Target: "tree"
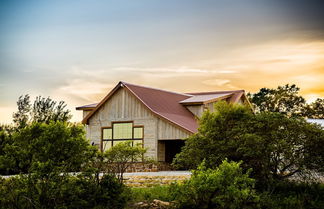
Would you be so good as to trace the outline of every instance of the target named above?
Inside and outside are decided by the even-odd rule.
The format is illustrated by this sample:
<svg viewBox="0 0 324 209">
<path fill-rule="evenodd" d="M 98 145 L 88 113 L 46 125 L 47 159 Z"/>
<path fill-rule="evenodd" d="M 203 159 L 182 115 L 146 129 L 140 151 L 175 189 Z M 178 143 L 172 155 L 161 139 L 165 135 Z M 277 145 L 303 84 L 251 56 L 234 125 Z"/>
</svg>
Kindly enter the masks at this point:
<svg viewBox="0 0 324 209">
<path fill-rule="evenodd" d="M 218 102 L 215 106 L 215 112 L 205 111 L 199 121 L 198 133 L 195 134 L 186 139 L 185 144 L 180 152 L 173 161 L 173 165 L 178 168 L 191 169 L 195 169 L 204 159 L 207 167 L 215 167 L 221 164 L 221 163 L 225 158 L 236 161 L 240 161 L 239 156 L 235 157 L 238 143 L 242 134 L 249 132 L 246 125 L 253 115 L 250 109 L 246 108 L 242 105 L 228 104 L 225 102 Z"/>
<path fill-rule="evenodd" d="M 80 125 L 79 125 L 56 121 L 58 122 L 50 122 L 49 124 L 41 123 L 33 123 L 20 130 L 15 132 L 10 136 L 4 132 L 0 132 L 0 140 L 8 142 L 1 148 L 0 159 L 0 170 L 2 174 L 8 174 L 25 173 L 43 170 L 45 174 L 53 170 L 66 171 L 75 171 L 80 169 L 82 165 L 88 161 L 94 154 L 96 150 L 88 142 L 85 137 L 84 128 Z"/>
<path fill-rule="evenodd" d="M 257 203 L 259 198 L 254 189 L 254 179 L 249 177 L 250 170 L 244 173 L 242 168 L 240 168 L 240 163 L 224 161 L 217 168 L 213 169 L 207 168 L 203 162 L 198 166 L 197 170 L 194 170 L 190 179 L 180 184 L 176 184 L 171 187 L 171 191 L 175 197 L 179 208 L 194 208 L 209 209 L 213 208 L 222 209 L 257 208 Z"/>
<path fill-rule="evenodd" d="M 69 110 L 66 110 L 66 105 L 64 101 L 56 102 L 49 98 L 45 98 L 40 96 L 37 97 L 32 106 L 31 104 L 29 95 L 23 95 L 25 96 L 20 96 L 17 102 L 18 110 L 17 112 L 13 114 L 13 121 L 18 129 L 25 128 L 28 123 L 37 122 L 49 123 L 52 121 L 61 121 L 65 122 L 69 120 L 72 116 Z"/>
<path fill-rule="evenodd" d="M 34 169 L 42 169 L 45 171 L 49 169 L 59 169 L 62 171 L 67 169 L 76 170 L 84 163 L 88 160 L 89 155 L 93 155 L 94 149 L 89 144 L 84 135 L 84 127 L 66 122 L 71 118 L 70 111 L 65 109 L 67 105 L 62 101 L 57 103 L 49 98 L 37 97 L 32 106 L 29 94 L 24 96 L 20 96 L 17 102 L 18 110 L 13 116 L 14 126 L 6 125 L 0 126 L 0 174 L 13 174 L 30 172 Z"/>
<path fill-rule="evenodd" d="M 306 107 L 306 113 L 305 115 L 309 118 L 320 119 L 324 119 L 324 99 L 318 98 L 312 103 L 310 104 Z"/>
<path fill-rule="evenodd" d="M 298 117 L 319 118 L 324 118 L 324 99 L 319 98 L 314 102 L 310 104 L 307 104 L 305 99 L 302 96 L 298 95 L 300 88 L 294 84 L 292 85 L 287 84 L 284 86 L 279 86 L 275 89 L 265 88 L 261 88 L 258 92 L 253 94 L 249 93 L 247 95 L 249 99 L 252 103 L 257 113 L 258 112 L 266 112 L 264 111 L 273 112 L 278 112 L 285 115 L 289 117 L 293 117 L 300 116 Z"/>
<path fill-rule="evenodd" d="M 188 138 L 182 150 L 174 160 L 174 165 L 181 168 L 195 168 L 205 159 L 207 166 L 212 168 L 219 165 L 225 158 L 235 161 L 243 160 L 242 167 L 245 169 L 253 168 L 252 175 L 260 182 L 269 182 L 273 180 L 282 180 L 297 174 L 302 174 L 309 169 L 317 171 L 321 171 L 323 167 L 324 155 L 324 130 L 317 125 L 307 123 L 303 118 L 289 118 L 284 115 L 279 113 L 265 112 L 258 114 L 254 114 L 245 107 L 240 105 L 230 104 L 226 104 L 226 102 L 219 102 L 215 107 L 215 112 L 205 112 L 200 120 L 200 124 L 198 133 Z"/>
<path fill-rule="evenodd" d="M 29 121 L 29 114 L 31 110 L 30 97 L 29 95 L 24 95 L 26 96 L 20 96 L 17 102 L 18 111 L 15 113 L 13 113 L 13 121 L 16 125 L 18 129 L 24 128 L 27 124 Z"/>
<path fill-rule="evenodd" d="M 127 141 L 129 142 L 123 142 L 116 145 L 112 147 L 104 153 L 104 157 L 105 159 L 104 161 L 108 169 L 109 173 L 114 173 L 121 182 L 123 181 L 123 175 L 126 171 L 131 165 L 131 162 L 139 162 L 144 161 L 143 156 L 146 151 L 146 149 L 142 147 L 142 144 L 140 144 L 133 146 L 131 141 Z"/>
<path fill-rule="evenodd" d="M 284 114 L 288 116 L 304 116 L 303 111 L 306 105 L 306 101 L 303 97 L 298 95 L 300 88 L 294 84 L 292 85 L 287 84 L 284 86 L 278 86 L 277 89 L 261 88 L 259 92 L 252 94 L 249 93 L 248 96 L 250 100 L 254 105 L 257 112 L 262 112 L 266 111 L 273 112 L 278 112 Z"/>
<path fill-rule="evenodd" d="M 258 179 L 271 180 L 282 180 L 295 175 L 304 175 L 310 170 L 322 172 L 324 157 L 323 152 L 324 134 L 324 130 L 318 125 L 311 124 L 307 122 L 302 118 L 289 118 L 279 113 L 273 113 L 265 112 L 254 116 L 252 121 L 246 125 L 253 127 L 253 133 L 248 133 L 242 136 L 244 144 L 241 144 L 238 151 L 244 158 L 248 165 L 253 166 L 255 175 Z"/>
</svg>

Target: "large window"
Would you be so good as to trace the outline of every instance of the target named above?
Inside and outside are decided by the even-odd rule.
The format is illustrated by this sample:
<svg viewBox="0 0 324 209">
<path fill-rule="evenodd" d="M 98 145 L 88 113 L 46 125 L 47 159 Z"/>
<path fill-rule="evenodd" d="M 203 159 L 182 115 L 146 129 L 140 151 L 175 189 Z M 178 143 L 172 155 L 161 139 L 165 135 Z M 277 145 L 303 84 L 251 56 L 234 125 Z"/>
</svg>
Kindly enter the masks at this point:
<svg viewBox="0 0 324 209">
<path fill-rule="evenodd" d="M 134 127 L 133 122 L 113 122 L 111 127 L 106 127 L 102 128 L 102 151 L 106 151 L 107 150 L 113 146 L 119 143 L 132 140 L 132 146 L 136 146 L 138 144 L 143 144 L 143 140 L 144 128 L 143 126 L 135 126 Z"/>
</svg>

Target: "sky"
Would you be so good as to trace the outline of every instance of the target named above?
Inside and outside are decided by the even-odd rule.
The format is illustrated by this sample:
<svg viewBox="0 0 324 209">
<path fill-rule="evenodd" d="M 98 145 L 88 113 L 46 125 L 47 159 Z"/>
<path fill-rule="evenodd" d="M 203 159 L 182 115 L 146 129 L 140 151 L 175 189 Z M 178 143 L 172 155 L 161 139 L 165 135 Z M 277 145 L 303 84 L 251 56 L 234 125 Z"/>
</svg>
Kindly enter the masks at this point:
<svg viewBox="0 0 324 209">
<path fill-rule="evenodd" d="M 186 92 L 243 89 L 247 92 L 257 92 L 261 87 L 275 88 L 280 85 L 295 84 L 301 88 L 301 94 L 310 102 L 324 97 L 324 1 L 319 0 L 153 0 L 33 0 L 0 0 L 0 123 L 11 123 L 12 113 L 16 111 L 16 101 L 20 95 L 29 94 L 33 99 L 39 95 L 66 102 L 73 115 L 72 121 L 81 121 L 82 113 L 74 109 L 78 106 L 98 102 L 120 81 L 180 92 Z"/>
</svg>

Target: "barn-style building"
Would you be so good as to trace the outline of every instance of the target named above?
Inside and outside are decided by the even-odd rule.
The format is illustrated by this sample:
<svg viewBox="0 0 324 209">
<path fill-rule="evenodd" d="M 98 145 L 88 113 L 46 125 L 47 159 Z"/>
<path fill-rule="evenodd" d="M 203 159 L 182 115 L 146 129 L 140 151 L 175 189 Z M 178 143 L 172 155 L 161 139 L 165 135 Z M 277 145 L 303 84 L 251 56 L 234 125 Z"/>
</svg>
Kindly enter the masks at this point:
<svg viewBox="0 0 324 209">
<path fill-rule="evenodd" d="M 206 109 L 213 111 L 213 106 L 215 102 L 222 100 L 234 103 L 250 104 L 245 94 L 244 90 L 206 92 L 192 93 L 179 93 L 148 87 L 141 86 L 128 83 L 121 81 L 99 103 L 82 106 L 75 108 L 83 111 L 83 118 L 82 123 L 86 125 L 86 130 L 87 138 L 96 146 L 103 151 L 121 142 L 128 140 L 132 140 L 135 145 L 138 142 L 142 143 L 147 149 L 146 156 L 158 161 L 170 163 L 177 152 L 179 152 L 184 143 L 183 139 L 196 132 L 198 127 L 197 120 Z"/>
</svg>

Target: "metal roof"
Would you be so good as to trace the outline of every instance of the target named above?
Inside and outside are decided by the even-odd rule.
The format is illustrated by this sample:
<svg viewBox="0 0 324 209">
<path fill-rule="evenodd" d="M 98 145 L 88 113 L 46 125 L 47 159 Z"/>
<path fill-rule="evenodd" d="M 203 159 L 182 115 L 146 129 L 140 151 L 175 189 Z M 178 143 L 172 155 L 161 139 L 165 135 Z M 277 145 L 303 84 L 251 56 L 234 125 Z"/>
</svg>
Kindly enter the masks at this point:
<svg viewBox="0 0 324 209">
<path fill-rule="evenodd" d="M 127 88 L 147 107 L 153 112 L 165 119 L 193 133 L 197 132 L 198 125 L 194 115 L 186 108 L 178 102 L 186 99 L 191 97 L 189 95 L 181 94 L 173 92 L 136 85 L 123 82 L 126 88 Z"/>
<path fill-rule="evenodd" d="M 181 104 L 200 103 L 205 104 L 203 103 L 214 101 L 218 99 L 222 99 L 230 96 L 234 93 L 221 93 L 217 94 L 213 94 L 199 95 L 194 95 L 191 97 L 182 101 L 180 101 Z"/>
<path fill-rule="evenodd" d="M 244 90 L 232 91 L 205 92 L 185 94 L 168 91 L 164 90 L 127 83 L 122 81 L 120 81 L 117 85 L 100 103 L 96 103 L 88 105 L 82 106 L 75 108 L 78 110 L 93 110 L 83 119 L 82 123 L 88 123 L 88 119 L 116 92 L 120 88 L 125 88 L 131 93 L 150 110 L 156 115 L 161 118 L 166 120 L 192 133 L 197 132 L 198 124 L 195 117 L 193 113 L 188 110 L 185 106 L 189 104 L 198 102 L 202 103 L 209 102 L 214 100 L 228 98 L 230 102 L 237 102 L 240 97 L 244 94 Z"/>
</svg>

